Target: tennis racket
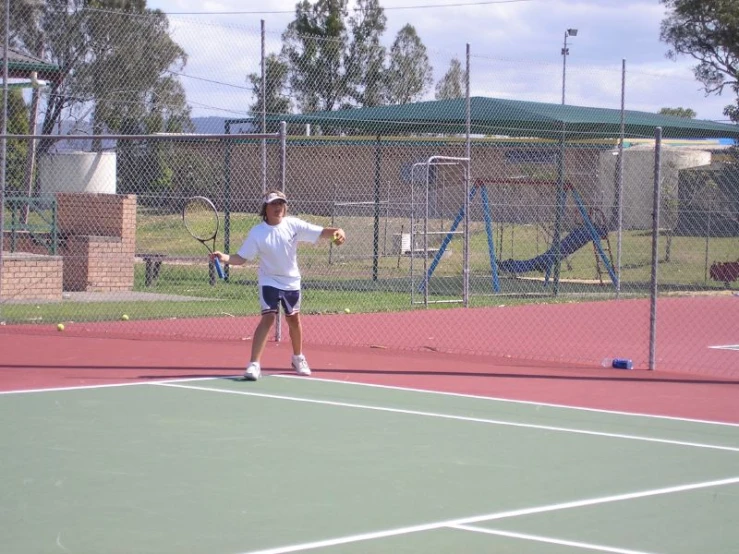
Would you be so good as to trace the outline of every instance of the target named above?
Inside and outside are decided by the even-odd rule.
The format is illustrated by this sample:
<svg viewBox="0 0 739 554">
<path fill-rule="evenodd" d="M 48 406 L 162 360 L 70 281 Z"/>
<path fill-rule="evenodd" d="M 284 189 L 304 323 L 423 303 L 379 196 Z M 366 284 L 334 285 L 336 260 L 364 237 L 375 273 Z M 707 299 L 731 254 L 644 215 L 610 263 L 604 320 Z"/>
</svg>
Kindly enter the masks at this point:
<svg viewBox="0 0 739 554">
<path fill-rule="evenodd" d="M 215 207 L 209 199 L 201 196 L 196 196 L 188 199 L 185 204 L 183 209 L 182 216 L 183 223 L 188 232 L 197 240 L 203 244 L 211 254 L 215 249 L 216 238 L 219 228 L 219 218 Z M 224 279 L 225 277 L 223 268 L 220 262 L 217 258 L 213 258 L 214 265 L 219 278 Z M 209 246 L 208 242 L 213 245 Z"/>
</svg>

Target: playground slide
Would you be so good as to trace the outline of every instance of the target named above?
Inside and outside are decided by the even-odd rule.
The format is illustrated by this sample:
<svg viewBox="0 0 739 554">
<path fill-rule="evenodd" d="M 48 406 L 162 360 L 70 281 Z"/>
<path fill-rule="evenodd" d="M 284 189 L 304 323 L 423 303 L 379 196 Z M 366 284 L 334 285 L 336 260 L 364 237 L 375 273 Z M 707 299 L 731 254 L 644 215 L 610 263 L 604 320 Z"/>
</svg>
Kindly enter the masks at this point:
<svg viewBox="0 0 739 554">
<path fill-rule="evenodd" d="M 499 270 L 512 273 L 523 273 L 533 271 L 539 271 L 546 272 L 554 264 L 556 245 L 553 244 L 551 248 L 542 254 L 531 259 L 527 260 L 515 260 L 511 259 L 499 262 Z M 569 256 L 592 241 L 592 237 L 589 231 L 586 227 L 577 227 L 560 242 L 560 257 L 565 258 Z"/>
</svg>

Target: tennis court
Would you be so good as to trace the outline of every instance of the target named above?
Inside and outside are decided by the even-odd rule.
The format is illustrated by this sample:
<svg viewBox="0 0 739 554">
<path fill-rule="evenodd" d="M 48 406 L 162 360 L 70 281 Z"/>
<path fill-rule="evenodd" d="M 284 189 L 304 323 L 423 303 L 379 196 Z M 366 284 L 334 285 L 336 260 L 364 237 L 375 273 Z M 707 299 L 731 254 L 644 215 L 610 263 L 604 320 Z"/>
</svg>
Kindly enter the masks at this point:
<svg viewBox="0 0 739 554">
<path fill-rule="evenodd" d="M 5 349 L 0 400 L 3 445 L 0 543 L 6 553 L 146 553 L 357 552 L 492 552 L 539 553 L 580 552 L 658 553 L 739 552 L 739 534 L 734 517 L 739 511 L 739 426 L 736 422 L 737 381 L 694 376 L 550 366 L 496 365 L 490 361 L 413 355 L 416 366 L 394 353 L 313 348 L 314 378 L 297 378 L 279 369 L 286 345 L 271 344 L 265 356 L 268 376 L 253 384 L 239 379 L 243 346 L 128 341 L 128 351 L 98 338 L 0 335 L 5 347 L 13 340 L 15 350 Z M 481 395 L 452 393 L 441 367 L 457 378 L 493 384 Z M 596 409 L 610 395 L 622 399 L 623 411 Z M 689 404 L 706 407 L 692 418 L 676 416 Z M 513 386 L 530 394 L 535 401 L 514 400 Z M 724 411 L 724 423 L 713 421 L 712 408 Z M 405 378 L 404 386 L 394 386 L 388 377 Z M 71 349 L 56 349 L 65 341 Z"/>
</svg>

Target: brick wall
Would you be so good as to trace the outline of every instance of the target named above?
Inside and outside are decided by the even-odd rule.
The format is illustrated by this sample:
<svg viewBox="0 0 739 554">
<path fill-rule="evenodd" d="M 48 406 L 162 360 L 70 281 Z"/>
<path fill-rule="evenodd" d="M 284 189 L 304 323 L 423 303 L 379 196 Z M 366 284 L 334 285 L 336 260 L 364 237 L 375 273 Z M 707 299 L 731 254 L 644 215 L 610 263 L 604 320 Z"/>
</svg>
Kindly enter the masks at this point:
<svg viewBox="0 0 739 554">
<path fill-rule="evenodd" d="M 75 193 L 59 193 L 57 197 L 59 228 L 64 239 L 61 250 L 64 260 L 64 290 L 75 291 L 107 292 L 131 290 L 134 282 L 135 229 L 136 225 L 136 195 L 122 195 Z"/>
<path fill-rule="evenodd" d="M 379 178 L 382 200 L 389 195 L 393 204 L 409 203 L 410 185 L 406 178 L 411 164 L 428 160 L 432 156 L 465 157 L 465 143 L 460 140 L 417 140 L 383 139 L 379 148 L 374 140 L 352 141 L 309 139 L 301 140 L 292 138 L 287 145 L 287 190 L 293 212 L 303 212 L 318 215 L 331 215 L 332 202 L 367 201 L 374 199 L 375 178 Z M 472 144 L 471 178 L 517 179 L 526 174 L 540 180 L 555 180 L 557 175 L 557 143 L 523 141 L 477 141 Z M 233 210 L 258 211 L 262 185 L 261 155 L 258 144 L 247 143 L 234 145 L 229 160 Z M 581 148 L 568 147 L 565 153 L 566 180 L 575 186 L 587 205 L 597 200 L 598 165 L 601 148 L 585 146 Z M 523 215 L 513 220 L 524 219 L 535 205 L 552 206 L 557 194 L 554 187 L 533 192 L 530 187 L 497 185 L 488 191 L 496 204 L 510 203 L 509 212 L 520 206 Z M 464 200 L 459 168 L 437 167 L 437 185 L 442 196 L 453 200 L 448 216 L 454 216 Z M 269 150 L 267 188 L 279 188 L 279 170 L 275 150 Z M 422 169 L 416 169 L 415 177 L 426 175 Z M 203 147 L 202 156 L 211 153 Z M 533 161 L 526 161 L 527 153 Z"/>
<path fill-rule="evenodd" d="M 87 235 L 117 237 L 126 241 L 135 240 L 135 227 L 136 197 L 132 195 L 123 195 L 84 193 L 57 193 L 58 220 L 60 231 L 65 235 Z"/>
<path fill-rule="evenodd" d="M 14 253 L 4 252 L 3 257 L 3 270 L 0 276 L 0 294 L 3 299 L 37 299 L 62 300 L 62 271 L 63 261 L 61 256 L 42 255 L 26 253 Z"/>
<path fill-rule="evenodd" d="M 26 298 L 59 298 L 62 289 L 72 291 L 108 292 L 132 290 L 134 282 L 134 267 L 136 212 L 136 196 L 82 193 L 57 193 L 57 202 L 59 233 L 61 238 L 59 251 L 60 257 L 46 256 L 45 248 L 33 242 L 27 234 L 17 234 L 16 254 L 4 253 L 4 266 L 13 260 L 12 264 L 3 268 L 3 289 L 0 293 L 6 297 L 5 284 L 7 279 L 10 294 L 18 293 L 13 283 L 18 280 L 18 273 L 23 271 L 25 285 L 24 294 Z M 58 259 L 58 263 L 41 265 L 38 259 Z M 9 233 L 4 236 L 4 249 L 10 250 Z M 58 279 L 44 273 L 51 270 L 59 272 Z M 38 273 L 39 277 L 29 280 L 25 278 Z M 27 263 L 28 269 L 21 268 Z M 50 286 L 47 280 L 54 281 Z"/>
</svg>

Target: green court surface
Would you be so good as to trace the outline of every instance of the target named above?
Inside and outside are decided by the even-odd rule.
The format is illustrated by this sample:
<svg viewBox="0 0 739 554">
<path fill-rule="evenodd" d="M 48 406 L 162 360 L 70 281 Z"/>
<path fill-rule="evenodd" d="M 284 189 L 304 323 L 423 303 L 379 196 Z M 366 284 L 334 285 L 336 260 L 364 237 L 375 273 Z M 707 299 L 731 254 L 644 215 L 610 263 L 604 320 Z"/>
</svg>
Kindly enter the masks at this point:
<svg viewBox="0 0 739 554">
<path fill-rule="evenodd" d="M 273 375 L 253 384 L 231 379 L 197 379 L 103 387 L 0 394 L 2 457 L 0 461 L 0 551 L 15 554 L 74 553 L 238 554 L 255 552 L 370 553 L 550 553 L 589 552 L 689 554 L 739 552 L 739 426 L 643 416 Z"/>
</svg>

